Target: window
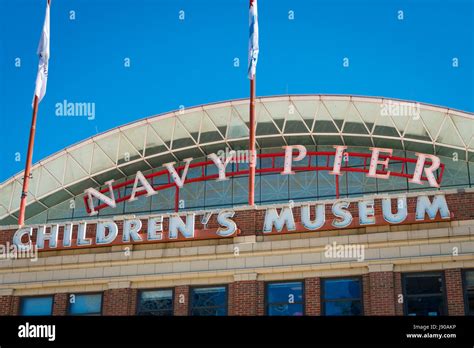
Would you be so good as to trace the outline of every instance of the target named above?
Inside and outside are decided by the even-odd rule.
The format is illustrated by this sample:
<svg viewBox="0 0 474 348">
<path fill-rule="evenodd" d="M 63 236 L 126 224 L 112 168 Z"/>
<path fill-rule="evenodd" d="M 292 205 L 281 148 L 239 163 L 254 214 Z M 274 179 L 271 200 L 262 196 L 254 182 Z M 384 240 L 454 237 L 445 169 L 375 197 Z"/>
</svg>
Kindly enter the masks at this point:
<svg viewBox="0 0 474 348">
<path fill-rule="evenodd" d="M 322 289 L 322 307 L 323 315 L 330 316 L 353 316 L 362 315 L 361 284 L 360 278 L 346 278 L 342 279 L 324 279 Z"/>
<path fill-rule="evenodd" d="M 27 316 L 40 316 L 42 315 L 47 316 L 52 315 L 53 301 L 53 296 L 37 296 L 33 297 L 25 297 L 21 298 L 20 309 L 20 315 Z"/>
<path fill-rule="evenodd" d="M 424 274 L 405 274 L 403 278 L 403 283 L 405 298 L 405 314 L 409 316 L 437 316 L 446 314 L 443 285 L 443 277 L 441 273 L 426 273 Z"/>
<path fill-rule="evenodd" d="M 267 284 L 266 293 L 267 315 L 272 316 L 299 316 L 303 315 L 304 311 L 303 282 L 285 282 L 283 283 L 271 283 Z"/>
<path fill-rule="evenodd" d="M 464 277 L 466 305 L 466 314 L 471 316 L 474 315 L 474 270 L 469 270 L 464 272 Z"/>
<path fill-rule="evenodd" d="M 101 315 L 102 311 L 102 293 L 96 293 L 92 294 L 69 294 L 69 315 Z"/>
<path fill-rule="evenodd" d="M 190 310 L 190 314 L 194 316 L 223 316 L 227 315 L 227 289 L 223 286 L 218 287 L 196 288 L 191 288 L 191 298 L 190 296 L 191 303 Z"/>
<path fill-rule="evenodd" d="M 139 292 L 138 315 L 145 315 L 168 316 L 173 316 L 173 290 L 169 289 L 162 289 L 160 290 L 148 290 Z"/>
</svg>

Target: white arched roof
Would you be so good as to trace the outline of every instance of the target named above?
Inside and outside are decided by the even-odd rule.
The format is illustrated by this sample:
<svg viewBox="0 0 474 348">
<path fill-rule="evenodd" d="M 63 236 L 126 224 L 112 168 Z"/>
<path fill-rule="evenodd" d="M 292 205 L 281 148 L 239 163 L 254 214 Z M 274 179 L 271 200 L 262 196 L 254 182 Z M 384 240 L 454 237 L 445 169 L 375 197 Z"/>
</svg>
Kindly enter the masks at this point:
<svg viewBox="0 0 474 348">
<path fill-rule="evenodd" d="M 78 143 L 40 161 L 33 166 L 27 204 L 27 217 L 33 216 L 49 208 L 74 197 L 89 187 L 98 187 L 111 178 L 117 179 L 134 174 L 138 170 L 145 170 L 157 167 L 165 162 L 182 160 L 187 157 L 202 157 L 225 147 L 245 147 L 248 140 L 249 100 L 245 99 L 194 107 L 181 111 L 175 111 L 143 119 L 111 130 Z M 461 159 L 472 159 L 474 152 L 474 121 L 473 114 L 436 106 L 383 98 L 325 95 L 297 95 L 256 98 L 257 129 L 257 146 L 263 148 L 291 144 L 318 145 L 335 144 L 388 147 L 428 153 L 447 154 L 457 151 Z M 0 185 L 0 220 L 14 225 L 18 213 L 23 173 L 19 173 Z M 408 111 L 407 106 L 418 107 L 419 116 L 397 116 L 397 107 Z"/>
</svg>

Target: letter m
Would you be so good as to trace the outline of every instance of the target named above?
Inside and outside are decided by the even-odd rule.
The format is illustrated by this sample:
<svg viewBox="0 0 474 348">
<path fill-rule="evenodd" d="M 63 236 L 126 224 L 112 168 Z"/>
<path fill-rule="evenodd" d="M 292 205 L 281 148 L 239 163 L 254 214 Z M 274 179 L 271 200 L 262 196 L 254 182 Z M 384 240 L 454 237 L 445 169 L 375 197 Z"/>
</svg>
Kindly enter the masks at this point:
<svg viewBox="0 0 474 348">
<path fill-rule="evenodd" d="M 439 211 L 442 219 L 450 219 L 450 212 L 444 195 L 435 195 L 431 203 L 428 196 L 424 195 L 417 198 L 416 213 L 416 220 L 424 220 L 426 213 L 432 221 L 434 219 Z"/>
<path fill-rule="evenodd" d="M 286 224 L 288 231 L 292 231 L 296 229 L 293 215 L 291 207 L 285 207 L 281 209 L 280 215 L 275 208 L 269 208 L 266 212 L 263 230 L 264 233 L 271 233 L 274 225 L 278 232 L 282 231 Z"/>
</svg>

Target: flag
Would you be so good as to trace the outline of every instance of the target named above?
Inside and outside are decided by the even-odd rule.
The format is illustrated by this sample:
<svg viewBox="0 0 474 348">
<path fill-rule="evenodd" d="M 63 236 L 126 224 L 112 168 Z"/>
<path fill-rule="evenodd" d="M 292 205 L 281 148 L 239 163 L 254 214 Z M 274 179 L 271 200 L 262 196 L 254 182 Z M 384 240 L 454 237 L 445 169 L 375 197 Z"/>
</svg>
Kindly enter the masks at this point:
<svg viewBox="0 0 474 348">
<path fill-rule="evenodd" d="M 41 35 L 37 52 L 39 59 L 38 70 L 37 74 L 35 90 L 35 94 L 38 98 L 38 102 L 40 102 L 44 96 L 46 92 L 47 81 L 48 75 L 48 62 L 50 54 L 50 6 L 49 1 L 47 1 L 45 18 L 43 28 Z"/>
<path fill-rule="evenodd" d="M 257 0 L 250 0 L 249 17 L 249 42 L 248 65 L 248 78 L 252 80 L 256 73 L 256 68 L 258 57 L 259 52 L 258 33 L 258 21 L 257 4 Z"/>
</svg>

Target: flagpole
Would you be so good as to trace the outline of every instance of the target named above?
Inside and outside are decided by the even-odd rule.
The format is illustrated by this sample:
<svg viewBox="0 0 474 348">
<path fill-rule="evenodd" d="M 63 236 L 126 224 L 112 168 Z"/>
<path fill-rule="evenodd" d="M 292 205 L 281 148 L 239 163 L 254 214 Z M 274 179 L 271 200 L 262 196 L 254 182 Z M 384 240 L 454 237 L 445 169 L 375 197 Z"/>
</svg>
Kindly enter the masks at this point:
<svg viewBox="0 0 474 348">
<path fill-rule="evenodd" d="M 249 206 L 255 206 L 255 177 L 257 157 L 256 148 L 256 119 L 255 115 L 256 75 L 256 68 L 259 50 L 258 37 L 258 21 L 257 0 L 250 0 L 249 9 L 249 65 L 248 76 L 250 80 L 250 88 L 249 123 L 249 167 L 248 202 Z"/>
<path fill-rule="evenodd" d="M 32 121 L 30 131 L 29 140 L 25 170 L 23 180 L 23 186 L 21 195 L 19 216 L 18 220 L 18 224 L 21 228 L 24 224 L 26 203 L 28 191 L 30 176 L 34 143 L 35 136 L 37 115 L 38 107 L 38 97 L 36 94 L 34 97 L 33 108 Z"/>
<path fill-rule="evenodd" d="M 249 177 L 249 189 L 248 204 L 252 207 L 255 203 L 255 177 L 256 161 L 257 155 L 256 157 L 255 138 L 255 130 L 256 126 L 255 121 L 255 84 L 256 74 L 250 81 L 250 104 L 249 108 L 250 122 L 249 147 L 250 154 Z"/>
<path fill-rule="evenodd" d="M 31 179 L 31 172 L 34 144 L 36 129 L 38 106 L 45 93 L 47 74 L 47 62 L 49 58 L 49 12 L 50 0 L 47 1 L 45 20 L 43 27 L 42 35 L 40 39 L 40 44 L 38 48 L 38 53 L 40 56 L 40 63 L 38 69 L 38 73 L 37 77 L 33 102 L 33 108 L 32 117 L 27 154 L 25 169 L 23 178 L 23 182 L 20 203 L 20 208 L 18 218 L 18 224 L 21 228 L 24 224 L 27 199 L 30 177 Z M 40 85 L 41 89 L 37 90 Z"/>
</svg>

